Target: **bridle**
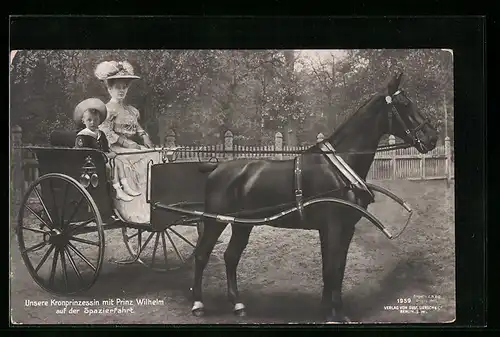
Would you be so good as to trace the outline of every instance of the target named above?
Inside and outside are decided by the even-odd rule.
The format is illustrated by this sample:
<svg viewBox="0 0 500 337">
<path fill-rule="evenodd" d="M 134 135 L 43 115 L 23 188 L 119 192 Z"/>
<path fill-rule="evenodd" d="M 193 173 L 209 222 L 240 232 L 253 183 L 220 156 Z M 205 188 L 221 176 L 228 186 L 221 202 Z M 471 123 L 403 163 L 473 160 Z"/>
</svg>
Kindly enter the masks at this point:
<svg viewBox="0 0 500 337">
<path fill-rule="evenodd" d="M 387 95 L 385 98 L 386 104 L 390 105 L 391 107 L 388 112 L 389 133 L 393 135 L 392 128 L 392 124 L 394 115 L 397 120 L 401 125 L 403 129 L 406 134 L 411 140 L 411 144 L 402 143 L 398 144 L 394 144 L 383 146 L 378 149 L 379 151 L 392 150 L 398 148 L 406 148 L 414 146 L 415 147 L 419 146 L 420 148 L 425 149 L 425 145 L 423 144 L 418 136 L 418 132 L 426 125 L 430 125 L 430 120 L 426 117 L 422 123 L 412 129 L 408 128 L 407 124 L 402 117 L 393 101 L 393 97 L 394 97 L 402 93 L 402 90 L 398 90 L 391 95 Z"/>
</svg>

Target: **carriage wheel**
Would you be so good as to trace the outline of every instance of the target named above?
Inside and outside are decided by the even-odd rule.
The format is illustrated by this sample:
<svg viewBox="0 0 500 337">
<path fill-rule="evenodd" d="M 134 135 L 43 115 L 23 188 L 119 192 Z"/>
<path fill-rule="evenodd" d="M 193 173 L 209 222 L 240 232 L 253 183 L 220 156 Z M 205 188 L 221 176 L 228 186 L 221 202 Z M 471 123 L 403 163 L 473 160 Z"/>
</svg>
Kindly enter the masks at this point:
<svg viewBox="0 0 500 337">
<path fill-rule="evenodd" d="M 93 199 L 87 190 L 76 180 L 63 174 L 51 173 L 43 176 L 36 180 L 28 189 L 24 197 L 19 214 L 17 232 L 18 241 L 22 257 L 29 272 L 36 283 L 49 293 L 61 295 L 75 294 L 87 290 L 94 284 L 101 269 L 104 253 L 104 234 L 102 220 L 98 209 Z"/>
<path fill-rule="evenodd" d="M 191 222 L 180 225 L 171 225 L 167 226 L 163 229 L 154 231 L 127 227 L 122 228 L 122 234 L 124 242 L 129 252 L 134 260 L 155 271 L 163 272 L 177 270 L 187 265 L 191 262 L 200 237 L 203 229 L 203 221 L 196 220 Z"/>
</svg>

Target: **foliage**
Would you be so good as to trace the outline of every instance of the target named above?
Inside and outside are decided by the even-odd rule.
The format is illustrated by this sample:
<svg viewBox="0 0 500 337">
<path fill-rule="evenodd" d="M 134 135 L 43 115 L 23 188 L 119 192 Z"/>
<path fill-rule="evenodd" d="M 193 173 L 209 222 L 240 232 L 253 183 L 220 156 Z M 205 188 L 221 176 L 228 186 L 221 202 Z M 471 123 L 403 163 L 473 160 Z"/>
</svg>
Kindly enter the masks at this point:
<svg viewBox="0 0 500 337">
<path fill-rule="evenodd" d="M 77 103 L 88 97 L 98 97 L 107 102 L 109 98 L 104 86 L 92 75 L 96 65 L 105 60 L 128 60 L 141 79 L 134 82 L 127 100 L 141 111 L 141 122 L 151 135 L 154 142 L 160 144 L 159 131 L 167 128 L 173 130 L 180 144 L 219 144 L 226 129 L 232 130 L 239 144 L 266 144 L 273 141 L 276 130 L 286 135 L 294 135 L 287 142 L 312 143 L 319 132 L 328 135 L 372 94 L 383 87 L 390 75 L 399 69 L 405 73 L 403 87 L 407 93 L 435 124 L 443 120 L 445 104 L 448 114 L 448 133 L 453 134 L 453 68 L 451 54 L 438 50 L 420 50 L 349 50 L 344 59 L 327 58 L 315 63 L 296 52 L 289 50 L 69 50 L 56 51 L 44 50 L 21 51 L 17 53 L 11 66 L 11 123 L 23 127 L 24 142 L 45 143 L 51 131 L 57 128 L 73 129 L 72 112 Z"/>
</svg>

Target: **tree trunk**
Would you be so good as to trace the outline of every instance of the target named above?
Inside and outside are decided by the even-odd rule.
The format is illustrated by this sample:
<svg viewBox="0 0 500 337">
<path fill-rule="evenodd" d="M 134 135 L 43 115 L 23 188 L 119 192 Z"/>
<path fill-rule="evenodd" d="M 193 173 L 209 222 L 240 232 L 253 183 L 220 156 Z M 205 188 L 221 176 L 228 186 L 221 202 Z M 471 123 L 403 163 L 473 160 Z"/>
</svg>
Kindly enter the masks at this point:
<svg viewBox="0 0 500 337">
<path fill-rule="evenodd" d="M 284 114 L 287 114 L 286 119 L 285 132 L 284 137 L 285 143 L 289 146 L 297 146 L 297 122 L 293 118 L 293 114 L 292 109 L 289 108 L 287 113 L 283 111 Z M 285 59 L 285 84 L 287 88 L 291 88 L 293 84 L 292 80 L 294 69 L 294 50 L 286 50 L 283 52 Z M 295 99 L 295 97 L 290 96 L 285 98 L 285 104 L 289 105 L 289 107 L 292 107 Z"/>
</svg>

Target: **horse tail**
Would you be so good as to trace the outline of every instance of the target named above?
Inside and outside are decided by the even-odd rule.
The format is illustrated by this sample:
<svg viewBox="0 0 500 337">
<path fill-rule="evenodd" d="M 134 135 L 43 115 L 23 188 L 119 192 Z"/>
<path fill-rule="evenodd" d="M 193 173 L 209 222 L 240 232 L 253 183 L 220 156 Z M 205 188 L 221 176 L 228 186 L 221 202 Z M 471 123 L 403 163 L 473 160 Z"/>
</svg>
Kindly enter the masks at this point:
<svg viewBox="0 0 500 337">
<path fill-rule="evenodd" d="M 199 165 L 199 172 L 203 173 L 207 173 L 211 172 L 217 168 L 218 167 L 218 163 L 214 163 L 208 162 L 207 163 L 203 163 Z"/>
</svg>

